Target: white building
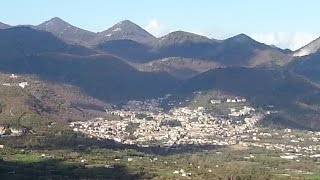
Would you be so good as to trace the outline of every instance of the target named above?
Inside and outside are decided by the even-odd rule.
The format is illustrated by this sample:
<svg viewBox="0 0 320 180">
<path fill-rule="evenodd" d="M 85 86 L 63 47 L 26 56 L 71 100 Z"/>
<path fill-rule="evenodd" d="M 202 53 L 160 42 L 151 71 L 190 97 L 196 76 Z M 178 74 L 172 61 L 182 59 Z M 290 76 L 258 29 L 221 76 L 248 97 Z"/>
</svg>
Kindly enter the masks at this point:
<svg viewBox="0 0 320 180">
<path fill-rule="evenodd" d="M 14 74 L 12 74 L 8 77 L 13 78 L 18 78 L 18 76 Z"/>
<path fill-rule="evenodd" d="M 23 88 L 26 88 L 24 87 L 29 85 L 28 82 L 22 82 L 18 84 L 20 85 L 19 86 Z"/>
</svg>

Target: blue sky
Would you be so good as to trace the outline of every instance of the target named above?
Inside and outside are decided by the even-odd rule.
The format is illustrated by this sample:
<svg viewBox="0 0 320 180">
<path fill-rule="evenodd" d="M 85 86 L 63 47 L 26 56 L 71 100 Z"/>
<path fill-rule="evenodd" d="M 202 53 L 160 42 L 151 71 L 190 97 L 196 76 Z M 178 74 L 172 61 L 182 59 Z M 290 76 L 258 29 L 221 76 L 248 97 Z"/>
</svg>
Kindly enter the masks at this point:
<svg viewBox="0 0 320 180">
<path fill-rule="evenodd" d="M 116 0 L 109 1 L 105 0 L 4 0 L 0 0 L 1 5 L 0 18 L 1 22 L 13 25 L 22 24 L 38 24 L 51 18 L 57 16 L 74 25 L 92 31 L 102 31 L 122 20 L 128 19 L 136 23 L 156 36 L 161 36 L 169 32 L 177 30 L 183 30 L 200 34 L 213 38 L 219 39 L 223 39 L 239 33 L 245 33 L 257 40 L 269 44 L 274 44 L 283 48 L 287 48 L 296 49 L 316 38 L 320 35 L 319 11 L 320 1 L 314 0 L 241 0 L 226 0 L 222 1 L 208 0 Z"/>
</svg>

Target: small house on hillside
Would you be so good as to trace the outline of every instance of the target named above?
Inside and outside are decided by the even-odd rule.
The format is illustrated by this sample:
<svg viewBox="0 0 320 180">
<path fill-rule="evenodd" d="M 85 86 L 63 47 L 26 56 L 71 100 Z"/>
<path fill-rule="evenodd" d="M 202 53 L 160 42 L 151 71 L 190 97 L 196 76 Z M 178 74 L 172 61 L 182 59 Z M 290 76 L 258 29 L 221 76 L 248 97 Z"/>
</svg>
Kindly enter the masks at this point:
<svg viewBox="0 0 320 180">
<path fill-rule="evenodd" d="M 216 105 L 217 104 L 221 104 L 221 100 L 218 100 L 212 99 L 211 98 L 210 103 Z"/>
</svg>

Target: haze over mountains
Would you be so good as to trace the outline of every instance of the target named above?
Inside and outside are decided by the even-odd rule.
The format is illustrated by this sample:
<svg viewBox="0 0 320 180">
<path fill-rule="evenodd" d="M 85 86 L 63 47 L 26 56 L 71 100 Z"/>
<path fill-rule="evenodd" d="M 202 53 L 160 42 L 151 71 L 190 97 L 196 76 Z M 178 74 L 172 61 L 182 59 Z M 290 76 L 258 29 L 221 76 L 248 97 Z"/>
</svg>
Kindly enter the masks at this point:
<svg viewBox="0 0 320 180">
<path fill-rule="evenodd" d="M 12 27 L 0 23 L 0 72 L 35 75 L 44 80 L 73 85 L 79 88 L 88 95 L 107 102 L 120 102 L 135 99 L 142 99 L 162 96 L 168 93 L 177 94 L 192 94 L 192 91 L 200 91 L 220 90 L 246 97 L 253 103 L 263 107 L 272 104 L 277 106 L 280 110 L 278 122 L 297 127 L 320 129 L 320 112 L 313 107 L 319 107 L 320 101 L 309 101 L 320 94 L 320 86 L 319 72 L 320 68 L 319 53 L 320 41 L 316 40 L 296 52 L 285 50 L 258 42 L 243 33 L 224 40 L 217 40 L 184 31 L 178 31 L 170 33 L 160 38 L 155 37 L 131 21 L 125 20 L 102 32 L 96 33 L 75 27 L 59 18 L 53 18 L 36 26 L 22 26 Z M 301 114 L 294 116 L 293 109 Z"/>
<path fill-rule="evenodd" d="M 294 56 L 300 57 L 303 56 L 310 55 L 310 54 L 318 52 L 320 49 L 320 38 L 317 39 L 311 42 L 305 46 L 301 48 L 294 52 Z"/>
</svg>

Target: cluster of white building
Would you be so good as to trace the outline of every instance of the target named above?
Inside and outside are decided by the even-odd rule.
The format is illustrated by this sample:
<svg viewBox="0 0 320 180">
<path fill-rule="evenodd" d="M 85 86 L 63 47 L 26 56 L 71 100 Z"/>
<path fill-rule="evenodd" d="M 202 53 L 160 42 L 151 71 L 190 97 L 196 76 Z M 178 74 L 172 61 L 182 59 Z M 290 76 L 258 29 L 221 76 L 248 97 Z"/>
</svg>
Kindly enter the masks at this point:
<svg viewBox="0 0 320 180">
<path fill-rule="evenodd" d="M 133 144 L 144 147 L 152 145 L 168 146 L 183 145 L 233 145 L 238 144 L 246 147 L 250 146 L 285 152 L 290 152 L 315 154 L 320 152 L 320 145 L 317 145 L 320 140 L 320 133 L 312 132 L 308 133 L 315 133 L 307 139 L 299 138 L 294 135 L 291 129 L 286 129 L 280 133 L 271 131 L 264 128 L 257 127 L 258 122 L 270 113 L 266 112 L 260 112 L 242 102 L 246 102 L 245 98 L 237 98 L 221 100 L 210 99 L 210 103 L 217 105 L 224 102 L 224 106 L 230 113 L 223 116 L 217 115 L 209 109 L 202 107 L 193 109 L 186 107 L 173 108 L 169 112 L 165 112 L 159 107 L 159 102 L 166 98 L 155 100 L 149 100 L 145 102 L 137 101 L 131 101 L 125 105 L 119 110 L 111 110 L 106 113 L 116 116 L 112 119 L 98 118 L 83 122 L 81 121 L 69 123 L 75 132 L 76 131 L 84 133 L 91 137 L 114 140 L 114 141 L 125 144 Z M 305 144 L 306 140 L 311 145 L 305 146 L 300 145 L 301 142 Z M 274 141 L 277 137 L 281 141 Z M 284 141 L 284 143 L 278 143 Z"/>
<path fill-rule="evenodd" d="M 241 98 L 235 97 L 237 98 L 228 98 L 223 100 L 219 99 L 211 99 L 210 102 L 212 104 L 220 104 L 224 102 L 229 103 L 237 103 L 246 102 L 246 99 L 245 98 Z"/>
<path fill-rule="evenodd" d="M 18 86 L 22 88 L 24 88 L 29 85 L 28 82 L 21 82 L 19 83 L 4 83 L 1 85 L 6 86 Z"/>
<path fill-rule="evenodd" d="M 111 111 L 108 113 L 121 117 L 121 120 L 116 120 L 99 118 L 84 122 L 73 122 L 69 125 L 76 131 L 79 131 L 89 135 L 89 136 L 112 140 L 127 144 L 135 144 L 143 146 L 147 145 L 152 141 L 164 146 L 171 146 L 179 144 L 221 145 L 225 145 L 236 144 L 239 135 L 247 133 L 256 132 L 257 130 L 255 124 L 264 117 L 259 113 L 250 114 L 253 108 L 243 107 L 245 112 L 242 121 L 233 122 L 233 120 L 228 118 L 214 117 L 202 107 L 198 107 L 197 109 L 192 109 L 185 107 L 181 108 L 173 108 L 169 113 L 159 112 L 145 112 L 145 117 L 141 119 L 137 118 L 137 112 L 119 110 Z M 136 126 L 133 132 L 129 132 L 126 130 L 132 127 L 134 123 Z M 178 122 L 178 125 L 167 125 L 169 121 Z"/>
<path fill-rule="evenodd" d="M 29 85 L 28 82 L 20 82 L 18 83 L 2 83 L 3 86 L 14 86 L 24 88 Z M 12 74 L 8 77 L 12 79 L 16 79 L 19 77 L 17 75 L 13 74 Z"/>
<path fill-rule="evenodd" d="M 229 98 L 225 101 L 228 103 L 233 103 L 246 102 L 246 99 L 244 98 L 237 98 L 231 99 L 233 98 Z"/>
<path fill-rule="evenodd" d="M 236 117 L 248 115 L 252 112 L 255 112 L 255 109 L 251 107 L 243 106 L 243 108 L 238 110 L 235 108 L 229 108 L 231 112 L 229 115 L 229 116 L 233 116 Z"/>
</svg>

